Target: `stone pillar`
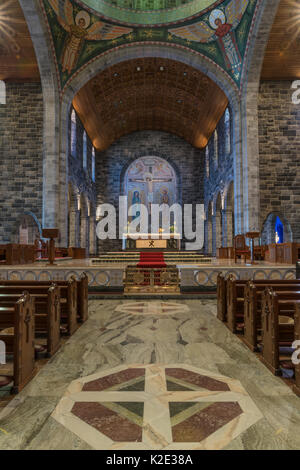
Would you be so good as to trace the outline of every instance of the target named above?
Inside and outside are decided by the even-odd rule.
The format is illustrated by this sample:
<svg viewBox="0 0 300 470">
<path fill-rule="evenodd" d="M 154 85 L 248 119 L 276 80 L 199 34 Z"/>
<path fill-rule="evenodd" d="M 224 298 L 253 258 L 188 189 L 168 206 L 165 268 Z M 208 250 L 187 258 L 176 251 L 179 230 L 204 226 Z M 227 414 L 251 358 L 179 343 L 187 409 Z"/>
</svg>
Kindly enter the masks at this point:
<svg viewBox="0 0 300 470">
<path fill-rule="evenodd" d="M 222 216 L 223 236 L 223 246 L 228 247 L 232 247 L 233 245 L 233 239 L 234 235 L 233 230 L 233 214 L 232 210 L 223 210 L 222 212 Z"/>
<path fill-rule="evenodd" d="M 77 236 L 76 225 L 78 224 L 77 220 L 78 218 L 76 209 L 72 209 L 70 210 L 69 221 L 69 246 L 73 247 L 77 246 L 76 239 L 76 234 Z"/>
<path fill-rule="evenodd" d="M 221 213 L 217 213 L 213 218 L 213 254 L 215 257 L 217 253 L 217 249 L 221 247 L 222 245 L 222 224 Z"/>
</svg>

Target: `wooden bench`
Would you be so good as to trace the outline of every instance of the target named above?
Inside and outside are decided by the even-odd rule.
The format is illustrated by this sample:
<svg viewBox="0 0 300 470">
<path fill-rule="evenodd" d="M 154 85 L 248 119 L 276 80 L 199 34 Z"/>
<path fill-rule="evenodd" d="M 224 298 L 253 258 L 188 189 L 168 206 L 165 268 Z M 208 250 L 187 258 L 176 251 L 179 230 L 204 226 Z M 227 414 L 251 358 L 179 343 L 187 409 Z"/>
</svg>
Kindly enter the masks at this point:
<svg viewBox="0 0 300 470">
<path fill-rule="evenodd" d="M 272 288 L 267 288 L 263 294 L 262 299 L 262 343 L 263 347 L 262 354 L 262 361 L 269 369 L 273 374 L 278 375 L 281 373 L 280 364 L 280 346 L 291 347 L 295 339 L 295 324 L 294 320 L 296 308 L 296 305 L 300 306 L 300 293 L 292 292 L 287 292 L 275 293 Z M 289 320 L 285 322 L 281 321 L 283 318 Z"/>
<path fill-rule="evenodd" d="M 35 330 L 35 337 L 37 338 L 43 335 L 46 335 L 47 345 L 47 356 L 50 357 L 54 355 L 60 347 L 61 339 L 60 324 L 61 320 L 60 315 L 60 292 L 58 287 L 54 284 L 48 289 L 46 294 L 42 293 L 40 294 L 34 293 L 32 296 L 34 300 Z M 5 293 L 1 288 L 0 299 L 0 307 L 10 307 L 15 303 L 22 292 L 21 286 L 18 293 Z M 0 311 L 0 327 L 4 328 L 3 319 Z"/>
<path fill-rule="evenodd" d="M 294 337 L 295 341 L 300 341 L 300 305 L 296 303 L 296 307 L 294 317 Z M 295 383 L 293 387 L 293 391 L 300 397 L 300 364 L 296 364 L 295 367 Z"/>
<path fill-rule="evenodd" d="M 248 280 L 236 280 L 233 276 L 229 276 L 226 282 L 226 319 L 228 328 L 234 333 L 236 333 L 236 328 L 237 320 L 242 323 L 244 320 L 244 310 L 245 288 L 247 284 Z M 296 279 L 294 280 L 256 280 L 252 282 L 257 286 L 264 286 L 262 287 L 271 286 L 276 286 L 276 288 L 280 290 L 281 284 L 283 291 L 285 286 L 299 285 L 300 281 Z"/>
<path fill-rule="evenodd" d="M 34 301 L 27 291 L 21 296 L 13 306 L 8 307 L 0 306 L 0 316 L 6 329 L 9 328 L 13 330 L 13 333 L 2 331 L 4 329 L 0 327 L 0 340 L 5 343 L 7 355 L 13 355 L 13 387 L 12 392 L 17 393 L 21 391 L 32 378 L 35 372 L 35 361 L 34 338 L 35 323 L 34 310 Z"/>
<path fill-rule="evenodd" d="M 280 284 L 274 284 L 266 283 L 265 285 L 261 284 L 257 284 L 253 281 L 248 281 L 244 290 L 244 313 L 243 317 L 244 327 L 244 341 L 252 351 L 257 351 L 259 334 L 261 331 L 262 326 L 261 319 L 261 310 L 262 296 L 266 287 L 271 286 L 274 292 L 281 293 L 291 292 L 300 293 L 300 279 L 298 284 L 294 282 L 290 283 L 287 279 Z"/>
<path fill-rule="evenodd" d="M 82 273 L 78 282 L 73 275 L 71 280 L 75 280 L 76 284 L 77 298 L 77 316 L 79 322 L 84 323 L 88 318 L 88 277 L 86 273 Z M 54 281 L 36 281 L 32 280 L 18 281 L 4 281 L 0 280 L 0 285 L 4 285 L 11 286 L 9 285 L 18 286 L 28 286 L 32 285 L 49 286 L 53 283 L 57 284 L 60 287 L 68 288 L 69 281 L 56 280 Z M 61 296 L 63 297 L 65 293 L 61 288 Z"/>
<path fill-rule="evenodd" d="M 61 324 L 65 327 L 68 335 L 72 335 L 76 330 L 78 326 L 77 321 L 77 283 L 75 279 L 71 279 L 62 286 L 58 286 L 60 291 Z M 52 281 L 46 281 L 44 284 L 39 281 L 4 281 L 0 280 L 0 294 L 16 294 L 20 293 L 20 290 L 27 290 L 32 295 L 42 295 L 40 294 L 48 295 L 48 290 L 52 283 Z"/>
</svg>

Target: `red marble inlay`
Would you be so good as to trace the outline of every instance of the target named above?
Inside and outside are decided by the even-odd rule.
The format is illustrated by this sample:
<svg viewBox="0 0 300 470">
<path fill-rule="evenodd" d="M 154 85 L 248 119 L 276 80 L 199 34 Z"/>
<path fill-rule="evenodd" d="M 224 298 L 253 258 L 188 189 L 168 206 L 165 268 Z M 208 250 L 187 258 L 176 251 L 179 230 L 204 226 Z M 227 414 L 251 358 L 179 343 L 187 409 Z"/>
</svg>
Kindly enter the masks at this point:
<svg viewBox="0 0 300 470">
<path fill-rule="evenodd" d="M 82 390 L 85 391 L 102 391 L 108 389 L 113 386 L 120 384 L 126 383 L 126 382 L 135 378 L 141 377 L 145 376 L 145 369 L 141 368 L 137 369 L 128 369 L 112 374 L 106 376 L 87 383 L 84 386 Z"/>
<path fill-rule="evenodd" d="M 131 422 L 118 414 L 99 403 L 93 402 L 76 402 L 72 409 L 72 413 L 83 421 L 96 429 L 100 432 L 114 441 L 121 442 L 142 442 L 142 428 L 136 424 Z"/>
<path fill-rule="evenodd" d="M 185 369 L 177 368 L 166 368 L 165 370 L 166 376 L 177 378 L 186 382 L 202 388 L 206 389 L 210 391 L 230 391 L 229 386 L 225 383 L 209 377 L 201 375 Z"/>
<path fill-rule="evenodd" d="M 173 442 L 199 442 L 203 440 L 238 416 L 242 414 L 242 410 L 237 402 L 221 402 L 219 403 L 215 403 L 211 405 L 182 422 L 172 427 L 172 432 Z"/>
</svg>

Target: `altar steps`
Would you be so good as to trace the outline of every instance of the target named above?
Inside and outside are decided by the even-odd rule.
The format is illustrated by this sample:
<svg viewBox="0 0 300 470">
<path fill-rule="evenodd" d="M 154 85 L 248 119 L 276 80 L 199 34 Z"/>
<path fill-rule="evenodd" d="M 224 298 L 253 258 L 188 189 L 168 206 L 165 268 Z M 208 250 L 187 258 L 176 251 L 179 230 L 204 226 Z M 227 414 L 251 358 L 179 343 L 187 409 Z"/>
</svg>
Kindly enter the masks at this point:
<svg viewBox="0 0 300 470">
<path fill-rule="evenodd" d="M 167 264 L 191 264 L 210 263 L 212 259 L 195 251 L 186 251 L 176 252 L 172 251 L 170 252 L 164 251 L 164 259 Z M 127 251 L 125 252 L 110 252 L 104 253 L 95 258 L 92 259 L 92 263 L 99 264 L 106 263 L 131 264 L 137 264 L 140 259 L 140 251 L 133 251 L 131 252 Z"/>
</svg>

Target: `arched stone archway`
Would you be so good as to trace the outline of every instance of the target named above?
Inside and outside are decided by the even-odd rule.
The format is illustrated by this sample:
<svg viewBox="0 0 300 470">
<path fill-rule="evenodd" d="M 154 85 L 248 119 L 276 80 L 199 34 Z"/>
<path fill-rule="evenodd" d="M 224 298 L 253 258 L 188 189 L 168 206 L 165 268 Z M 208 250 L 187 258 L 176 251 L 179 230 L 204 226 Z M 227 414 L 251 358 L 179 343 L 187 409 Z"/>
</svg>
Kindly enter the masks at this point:
<svg viewBox="0 0 300 470">
<path fill-rule="evenodd" d="M 212 227 L 213 225 L 213 254 L 215 257 L 217 253 L 217 249 L 223 246 L 222 243 L 222 201 L 221 192 L 218 192 L 218 193 L 215 199 L 214 209 L 212 221 L 213 222 Z"/>
<path fill-rule="evenodd" d="M 62 137 L 61 142 L 61 150 L 63 157 L 68 153 L 68 147 L 69 143 L 67 138 L 68 122 L 69 113 L 72 101 L 75 95 L 87 82 L 101 71 L 110 66 L 132 59 L 147 57 L 159 57 L 172 59 L 187 64 L 204 73 L 208 76 L 224 91 L 228 98 L 232 112 L 233 122 L 233 154 L 236 162 L 240 162 L 240 132 L 239 95 L 238 90 L 235 85 L 227 75 L 218 67 L 204 56 L 194 54 L 189 50 L 183 50 L 168 46 L 163 45 L 157 46 L 144 44 L 139 46 L 135 45 L 124 48 L 117 51 L 112 51 L 104 56 L 99 57 L 76 76 L 71 83 L 70 87 L 66 89 L 62 99 L 61 114 L 61 123 L 60 132 Z"/>
<path fill-rule="evenodd" d="M 69 182 L 68 199 L 68 209 L 69 207 L 68 214 L 68 247 L 77 247 L 80 245 L 79 236 L 80 236 L 79 229 L 80 222 L 79 220 L 80 214 L 78 208 L 78 191 L 75 190 L 73 186 Z"/>
<path fill-rule="evenodd" d="M 55 67 L 45 25 L 40 8 L 35 0 L 20 0 L 31 34 L 39 63 L 45 104 L 44 137 L 44 175 L 43 198 L 43 226 L 59 226 L 62 246 L 67 243 L 67 153 L 69 144 L 67 139 L 68 113 L 74 96 L 84 84 L 103 69 L 126 60 L 144 57 L 165 57 L 185 63 L 207 74 L 227 95 L 233 118 L 233 145 L 235 210 L 236 232 L 240 233 L 250 230 L 258 229 L 259 197 L 258 172 L 258 154 L 257 97 L 261 67 L 265 48 L 277 8 L 280 0 L 265 0 L 261 2 L 257 13 L 251 41 L 248 45 L 245 71 L 243 79 L 244 85 L 241 95 L 232 80 L 218 66 L 205 57 L 190 50 L 170 45 L 138 44 L 128 45 L 101 55 L 76 75 L 63 95 L 60 108 L 58 90 L 55 76 Z"/>
<path fill-rule="evenodd" d="M 86 256 L 88 256 L 89 252 L 89 235 L 90 237 L 89 228 L 89 202 L 87 198 L 84 194 L 81 194 L 80 197 L 80 247 L 82 248 L 86 248 Z"/>
<path fill-rule="evenodd" d="M 224 246 L 231 247 L 233 246 L 235 233 L 235 225 L 234 202 L 234 184 L 232 180 L 227 187 L 224 197 L 224 209 L 222 213 L 224 233 Z"/>
<path fill-rule="evenodd" d="M 211 200 L 208 205 L 207 214 L 206 212 L 205 231 L 205 254 L 207 254 L 211 255 L 213 251 L 213 234 L 212 227 L 213 207 L 213 203 Z"/>
<path fill-rule="evenodd" d="M 293 235 L 290 224 L 288 220 L 283 213 L 279 212 L 271 212 L 266 218 L 262 226 L 261 233 L 261 241 L 262 245 L 266 245 L 276 243 L 276 221 L 278 216 L 283 225 L 283 241 L 284 243 L 293 241 Z"/>
<path fill-rule="evenodd" d="M 251 41 L 249 46 L 244 73 L 242 78 L 243 84 L 241 99 L 241 117 L 243 164 L 241 167 L 242 174 L 235 173 L 235 203 L 236 233 L 245 233 L 248 231 L 258 231 L 260 226 L 259 217 L 260 205 L 259 182 L 259 150 L 258 127 L 258 97 L 261 72 L 266 48 L 271 30 L 280 1 L 281 0 L 263 0 L 258 10 Z M 237 186 L 237 181 L 241 181 L 243 188 L 243 223 L 240 227 L 239 206 L 237 202 L 240 196 L 240 192 Z"/>
</svg>

